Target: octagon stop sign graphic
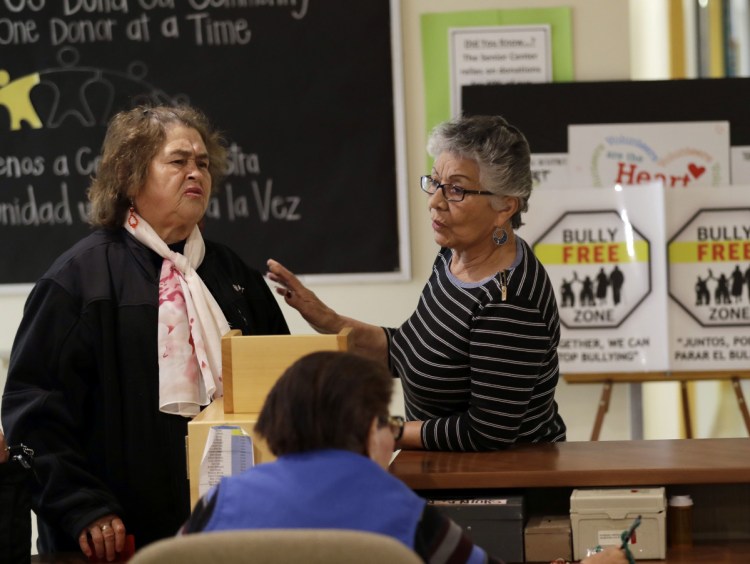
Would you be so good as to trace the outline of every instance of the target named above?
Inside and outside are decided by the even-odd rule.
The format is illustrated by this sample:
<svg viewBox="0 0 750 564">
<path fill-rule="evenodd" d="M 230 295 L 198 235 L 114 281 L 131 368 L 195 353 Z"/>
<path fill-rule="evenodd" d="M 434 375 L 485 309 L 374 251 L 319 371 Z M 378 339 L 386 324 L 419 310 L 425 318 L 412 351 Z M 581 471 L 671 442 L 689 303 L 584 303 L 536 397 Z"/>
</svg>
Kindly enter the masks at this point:
<svg viewBox="0 0 750 564">
<path fill-rule="evenodd" d="M 703 327 L 731 327 L 750 326 L 750 208 L 700 209 L 675 235 L 668 243 L 668 257 L 669 295 L 677 304 Z"/>
<path fill-rule="evenodd" d="M 569 329 L 617 328 L 630 316 L 651 292 L 650 243 L 630 222 L 625 212 L 621 215 L 615 210 L 573 211 L 564 213 L 533 245 L 534 252 L 547 270 L 555 290 L 562 324 Z"/>
</svg>

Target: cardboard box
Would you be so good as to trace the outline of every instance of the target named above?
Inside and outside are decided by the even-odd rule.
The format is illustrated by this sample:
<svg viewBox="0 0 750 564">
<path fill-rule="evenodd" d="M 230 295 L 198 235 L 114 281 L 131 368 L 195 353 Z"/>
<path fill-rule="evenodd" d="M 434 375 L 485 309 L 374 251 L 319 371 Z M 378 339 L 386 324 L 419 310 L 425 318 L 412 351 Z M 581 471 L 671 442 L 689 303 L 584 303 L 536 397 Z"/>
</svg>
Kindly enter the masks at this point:
<svg viewBox="0 0 750 564">
<path fill-rule="evenodd" d="M 566 562 L 572 560 L 571 524 L 569 515 L 553 515 L 551 516 L 534 516 L 530 517 L 525 529 L 524 539 L 525 543 L 525 562 L 542 562 L 547 563 L 562 557 Z"/>
<path fill-rule="evenodd" d="M 490 554 L 509 563 L 524 561 L 523 527 L 525 520 L 523 496 L 508 496 L 506 497 L 489 497 L 473 499 L 433 499 L 427 501 L 463 528 L 474 543 L 480 546 Z"/>
<path fill-rule="evenodd" d="M 570 499 L 570 515 L 572 528 L 574 559 L 578 560 L 584 558 L 588 549 L 598 546 L 604 547 L 621 544 L 621 534 L 630 527 L 637 516 L 641 515 L 641 523 L 630 542 L 630 550 L 636 560 L 649 559 L 665 559 L 666 552 L 665 531 L 665 513 L 666 507 L 665 490 L 662 486 L 655 488 L 609 489 L 574 489 Z"/>
</svg>

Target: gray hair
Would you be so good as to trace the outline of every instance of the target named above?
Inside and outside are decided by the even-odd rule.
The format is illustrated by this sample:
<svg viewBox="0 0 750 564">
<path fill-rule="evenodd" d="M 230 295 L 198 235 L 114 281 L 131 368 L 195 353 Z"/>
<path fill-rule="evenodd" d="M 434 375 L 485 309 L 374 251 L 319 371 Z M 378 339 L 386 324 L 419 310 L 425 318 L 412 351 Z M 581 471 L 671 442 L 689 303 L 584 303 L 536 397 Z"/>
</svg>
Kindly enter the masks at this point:
<svg viewBox="0 0 750 564">
<path fill-rule="evenodd" d="M 502 116 L 470 116 L 456 118 L 438 125 L 433 129 L 428 140 L 427 149 L 432 158 L 437 158 L 443 151 L 476 161 L 480 171 L 480 182 L 482 189 L 492 192 L 498 196 L 516 197 L 520 206 L 511 219 L 511 225 L 515 229 L 523 225 L 520 215 L 528 210 L 528 201 L 532 188 L 532 179 L 530 167 L 530 150 L 527 140 L 519 130 L 511 125 Z M 496 199 L 492 207 L 500 204 Z"/>
</svg>

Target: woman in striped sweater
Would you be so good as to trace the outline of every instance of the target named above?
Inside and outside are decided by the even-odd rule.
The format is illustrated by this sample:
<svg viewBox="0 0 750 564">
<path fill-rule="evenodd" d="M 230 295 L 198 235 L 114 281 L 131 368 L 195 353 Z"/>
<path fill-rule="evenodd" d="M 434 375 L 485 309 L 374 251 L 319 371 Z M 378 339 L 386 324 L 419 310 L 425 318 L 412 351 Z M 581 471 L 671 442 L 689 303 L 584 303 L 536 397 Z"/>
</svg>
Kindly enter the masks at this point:
<svg viewBox="0 0 750 564">
<path fill-rule="evenodd" d="M 565 440 L 565 427 L 554 398 L 559 372 L 557 350 L 560 334 L 558 309 L 549 277 L 527 243 L 515 233 L 527 208 L 532 186 L 529 145 L 522 133 L 499 116 L 461 117 L 435 127 L 427 147 L 435 160 L 431 174 L 421 177 L 419 186 L 426 193 L 435 242 L 441 246 L 415 312 L 398 328 L 382 328 L 343 316 L 326 306 L 288 270 L 275 260 L 268 260 L 268 278 L 278 285 L 277 290 L 319 332 L 334 333 L 351 326 L 354 351 L 385 361 L 402 381 L 408 423 L 397 447 L 438 450 L 473 451 L 501 449 L 516 442 L 549 442 Z"/>
</svg>

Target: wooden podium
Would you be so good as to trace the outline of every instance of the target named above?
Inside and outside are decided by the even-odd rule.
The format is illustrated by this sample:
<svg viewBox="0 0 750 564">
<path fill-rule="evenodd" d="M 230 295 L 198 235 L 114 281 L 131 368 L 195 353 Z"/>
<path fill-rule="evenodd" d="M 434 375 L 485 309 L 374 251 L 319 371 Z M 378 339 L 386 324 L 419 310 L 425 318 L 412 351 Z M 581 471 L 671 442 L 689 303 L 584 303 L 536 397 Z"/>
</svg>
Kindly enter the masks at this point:
<svg viewBox="0 0 750 564">
<path fill-rule="evenodd" d="M 187 449 L 188 477 L 190 484 L 191 507 L 199 500 L 199 476 L 201 461 L 211 427 L 226 425 L 238 426 L 252 438 L 255 464 L 272 460 L 274 457 L 263 440 L 254 431 L 255 424 L 268 392 L 287 367 L 306 354 L 318 351 L 345 351 L 349 349 L 350 328 L 345 328 L 337 335 L 289 335 L 267 336 L 243 336 L 235 329 L 222 338 L 222 366 L 224 389 L 224 397 L 214 401 L 188 424 Z"/>
</svg>

